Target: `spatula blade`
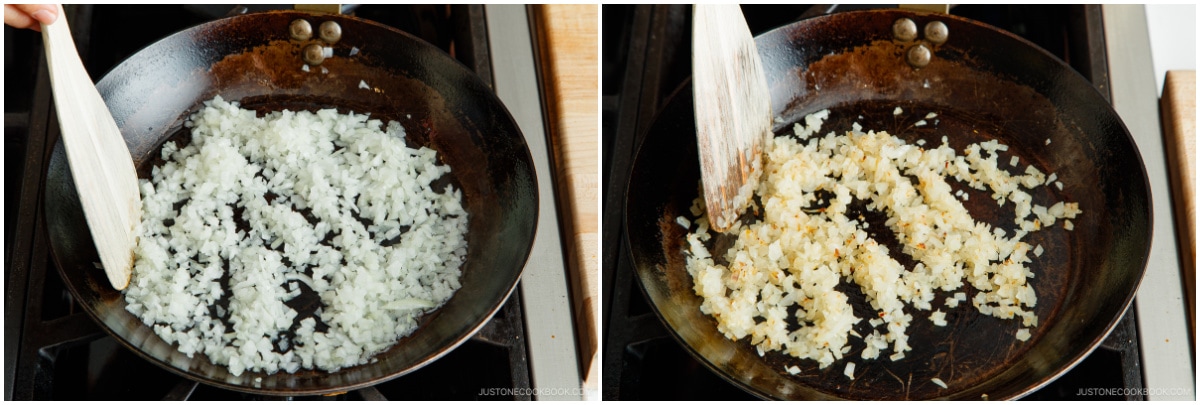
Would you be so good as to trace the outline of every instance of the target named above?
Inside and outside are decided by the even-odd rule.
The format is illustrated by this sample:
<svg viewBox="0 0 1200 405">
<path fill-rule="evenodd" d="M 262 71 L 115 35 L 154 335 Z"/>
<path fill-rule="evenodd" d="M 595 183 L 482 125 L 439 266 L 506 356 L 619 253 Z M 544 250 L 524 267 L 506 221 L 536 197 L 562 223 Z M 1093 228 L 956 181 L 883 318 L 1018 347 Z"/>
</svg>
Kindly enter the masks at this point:
<svg viewBox="0 0 1200 405">
<path fill-rule="evenodd" d="M 127 287 L 131 277 L 137 226 L 141 217 L 141 203 L 136 173 L 130 153 L 112 116 L 80 60 L 69 29 L 66 16 L 60 5 L 60 18 L 53 24 L 41 26 L 59 124 L 70 167 L 91 234 L 108 278 L 114 288 L 121 290 Z"/>
<path fill-rule="evenodd" d="M 738 5 L 695 5 L 693 27 L 693 82 L 696 125 L 705 201 L 711 227 L 718 231 L 730 230 L 739 215 L 748 205 L 762 173 L 761 158 L 766 141 L 770 135 L 771 111 L 768 85 L 754 41 Z"/>
</svg>

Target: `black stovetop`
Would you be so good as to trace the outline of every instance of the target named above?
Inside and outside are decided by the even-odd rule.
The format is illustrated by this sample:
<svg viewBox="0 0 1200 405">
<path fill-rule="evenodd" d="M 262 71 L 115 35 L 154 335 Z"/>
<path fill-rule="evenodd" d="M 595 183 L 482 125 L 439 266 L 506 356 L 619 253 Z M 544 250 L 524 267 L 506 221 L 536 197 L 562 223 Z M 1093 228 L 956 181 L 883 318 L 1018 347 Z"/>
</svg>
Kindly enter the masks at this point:
<svg viewBox="0 0 1200 405">
<path fill-rule="evenodd" d="M 5 27 L 5 259 L 7 263 L 5 301 L 5 400 L 152 399 L 269 399 L 199 384 L 153 365 L 105 334 L 74 300 L 53 264 L 42 213 L 42 194 L 46 164 L 59 133 L 39 33 Z M 529 399 L 529 395 L 496 397 L 496 393 L 528 393 L 531 385 L 519 290 L 475 336 L 442 358 L 410 374 L 374 386 L 336 395 L 308 398 L 340 400 L 379 399 Z M 67 6 L 67 12 L 80 54 L 91 76 L 97 80 L 113 67 L 146 46 L 177 31 L 221 17 L 271 7 L 126 5 L 122 6 Z M 404 6 L 363 5 L 343 11 L 411 33 L 451 54 L 490 84 L 492 79 L 483 6 L 410 5 Z"/>
<path fill-rule="evenodd" d="M 604 328 L 603 399 L 754 399 L 752 395 L 723 380 L 691 356 L 657 318 L 637 283 L 628 249 L 623 244 L 623 195 L 637 146 L 656 112 L 666 104 L 669 95 L 690 75 L 691 12 L 687 5 L 632 6 L 603 5 L 602 77 L 602 116 L 604 192 L 603 246 Z M 958 5 L 949 13 L 990 24 L 1018 35 L 1042 47 L 1077 70 L 1107 96 L 1109 92 L 1109 80 L 1099 6 L 1069 5 Z M 1131 388 L 1106 392 L 1141 393 L 1142 377 L 1133 310 L 1129 310 L 1106 341 L 1094 352 L 1061 378 L 1023 398 L 1028 400 L 1079 399 L 1083 388 Z M 741 6 L 754 35 L 806 17 L 854 9 L 882 7 L 858 5 L 790 5 L 782 6 Z M 1139 395 L 1111 397 L 1089 396 L 1085 399 L 1144 399 Z"/>
</svg>

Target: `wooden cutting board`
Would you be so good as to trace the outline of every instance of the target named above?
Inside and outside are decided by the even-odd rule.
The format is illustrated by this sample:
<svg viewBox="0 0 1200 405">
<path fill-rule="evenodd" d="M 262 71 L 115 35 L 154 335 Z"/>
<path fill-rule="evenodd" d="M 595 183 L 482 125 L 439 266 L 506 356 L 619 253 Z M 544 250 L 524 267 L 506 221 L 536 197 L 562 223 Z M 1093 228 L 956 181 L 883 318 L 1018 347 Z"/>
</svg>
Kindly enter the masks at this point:
<svg viewBox="0 0 1200 405">
<path fill-rule="evenodd" d="M 1164 141 L 1167 154 L 1174 205 L 1174 214 L 1179 242 L 1185 288 L 1193 336 L 1195 336 L 1195 265 L 1196 259 L 1195 218 L 1195 195 L 1196 103 L 1195 70 L 1174 70 L 1167 72 L 1161 101 Z"/>
<path fill-rule="evenodd" d="M 599 106 L 598 77 L 598 29 L 599 5 L 540 5 L 533 8 L 538 50 L 539 74 L 552 148 L 557 199 L 563 219 L 563 234 L 571 240 L 565 241 L 572 288 L 572 302 L 585 392 L 598 392 L 599 374 L 598 344 L 599 316 L 599 271 L 598 112 Z"/>
</svg>

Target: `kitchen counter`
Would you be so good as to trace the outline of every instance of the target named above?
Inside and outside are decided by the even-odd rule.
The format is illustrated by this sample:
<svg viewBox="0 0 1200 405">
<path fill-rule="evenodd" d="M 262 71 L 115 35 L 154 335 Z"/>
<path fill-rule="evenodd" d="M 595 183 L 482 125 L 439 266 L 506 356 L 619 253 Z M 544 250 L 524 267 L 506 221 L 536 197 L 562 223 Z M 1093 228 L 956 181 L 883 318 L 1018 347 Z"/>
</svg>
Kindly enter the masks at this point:
<svg viewBox="0 0 1200 405">
<path fill-rule="evenodd" d="M 1103 13 L 1107 53 L 1111 56 L 1109 70 L 1113 105 L 1132 134 L 1142 156 L 1151 188 L 1153 201 L 1153 242 L 1145 274 L 1135 300 L 1142 357 L 1146 398 L 1152 400 L 1195 400 L 1194 362 L 1188 329 L 1187 309 L 1191 304 L 1184 299 L 1179 242 L 1175 233 L 1167 162 L 1159 118 L 1158 88 L 1154 77 L 1148 26 L 1144 5 L 1103 5 Z"/>
</svg>

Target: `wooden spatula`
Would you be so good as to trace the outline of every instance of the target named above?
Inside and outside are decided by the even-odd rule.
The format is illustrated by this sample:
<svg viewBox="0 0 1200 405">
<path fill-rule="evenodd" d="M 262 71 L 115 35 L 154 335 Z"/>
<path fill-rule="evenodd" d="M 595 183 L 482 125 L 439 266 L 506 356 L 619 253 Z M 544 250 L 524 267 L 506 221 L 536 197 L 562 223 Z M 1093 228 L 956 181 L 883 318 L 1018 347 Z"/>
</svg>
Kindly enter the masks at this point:
<svg viewBox="0 0 1200 405">
<path fill-rule="evenodd" d="M 118 127 L 80 60 L 67 23 L 67 18 L 60 5 L 59 18 L 55 23 L 41 26 L 62 139 L 66 148 L 69 164 L 91 233 L 105 271 L 112 286 L 119 290 L 126 288 L 130 280 L 133 260 L 133 250 L 136 243 L 135 227 L 141 219 L 141 203 L 133 161 Z"/>
<path fill-rule="evenodd" d="M 755 43 L 738 5 L 694 5 L 693 32 L 693 78 L 695 115 L 704 195 L 711 227 L 718 231 L 729 230 L 749 203 L 762 173 L 761 156 L 771 128 L 770 94 Z"/>
</svg>

